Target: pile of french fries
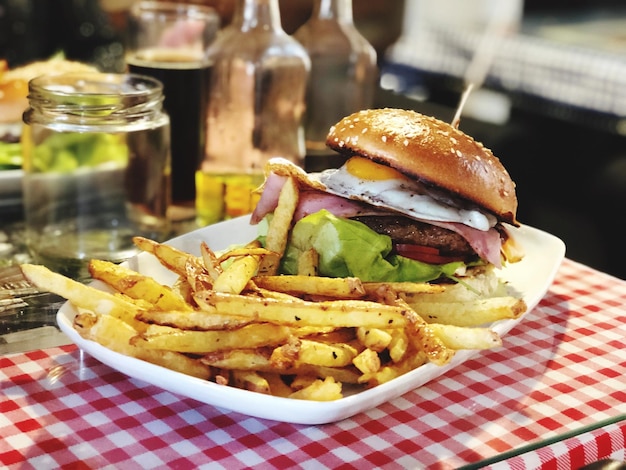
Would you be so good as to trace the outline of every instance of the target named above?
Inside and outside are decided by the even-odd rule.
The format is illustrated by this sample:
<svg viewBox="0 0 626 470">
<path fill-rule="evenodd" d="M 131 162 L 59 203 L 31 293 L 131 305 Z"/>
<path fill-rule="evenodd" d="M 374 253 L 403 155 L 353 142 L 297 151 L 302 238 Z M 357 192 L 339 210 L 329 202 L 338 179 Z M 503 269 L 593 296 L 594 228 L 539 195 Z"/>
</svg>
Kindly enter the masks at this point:
<svg viewBox="0 0 626 470">
<path fill-rule="evenodd" d="M 298 197 L 298 183 L 290 179 L 283 188 L 267 234 L 265 248 L 257 241 L 218 253 L 202 242 L 198 256 L 137 236 L 134 243 L 178 276 L 174 285 L 168 286 L 124 266 L 101 260 L 92 260 L 89 267 L 92 277 L 106 284 L 110 289 L 81 284 L 38 265 L 24 264 L 22 269 L 27 279 L 40 288 L 63 296 L 76 307 L 75 328 L 83 338 L 95 341 L 114 351 L 215 383 L 287 398 L 327 401 L 342 398 L 348 389 L 358 390 L 384 383 L 430 362 L 439 365 L 447 364 L 458 349 L 483 349 L 501 346 L 501 337 L 487 326 L 497 320 L 519 317 L 526 309 L 524 301 L 498 289 L 483 295 L 460 284 L 392 283 L 363 282 L 357 278 L 329 278 L 316 276 L 316 252 L 305 253 L 300 260 L 298 275 L 288 276 L 275 274 L 286 246 Z"/>
</svg>

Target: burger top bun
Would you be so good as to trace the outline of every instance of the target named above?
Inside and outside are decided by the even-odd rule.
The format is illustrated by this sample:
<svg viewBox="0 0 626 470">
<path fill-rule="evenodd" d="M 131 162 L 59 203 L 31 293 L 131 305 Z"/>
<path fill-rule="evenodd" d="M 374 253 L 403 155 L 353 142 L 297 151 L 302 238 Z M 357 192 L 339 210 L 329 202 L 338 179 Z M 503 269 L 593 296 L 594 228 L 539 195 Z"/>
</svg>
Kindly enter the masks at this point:
<svg viewBox="0 0 626 470">
<path fill-rule="evenodd" d="M 0 60 L 0 123 L 21 122 L 22 118 L 22 114 L 28 106 L 28 83 L 31 79 L 43 74 L 58 74 L 68 72 L 97 72 L 96 68 L 90 65 L 75 61 L 71 61 L 59 58 L 33 62 L 26 65 L 10 69 L 6 66 L 6 62 Z"/>
<path fill-rule="evenodd" d="M 443 121 L 408 110 L 386 108 L 359 111 L 342 119 L 330 129 L 326 142 L 331 149 L 346 155 L 357 155 L 394 168 L 408 176 L 447 190 L 493 213 L 503 221 L 516 225 L 517 198 L 514 184 L 505 168 L 492 152 L 466 134 Z"/>
</svg>

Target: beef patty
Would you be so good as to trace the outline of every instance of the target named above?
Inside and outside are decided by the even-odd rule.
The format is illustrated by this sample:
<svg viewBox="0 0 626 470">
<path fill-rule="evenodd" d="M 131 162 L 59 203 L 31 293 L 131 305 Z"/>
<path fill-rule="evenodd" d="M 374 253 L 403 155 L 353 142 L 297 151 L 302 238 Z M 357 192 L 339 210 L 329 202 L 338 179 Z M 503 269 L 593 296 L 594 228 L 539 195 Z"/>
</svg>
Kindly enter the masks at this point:
<svg viewBox="0 0 626 470">
<path fill-rule="evenodd" d="M 388 216 L 359 216 L 351 218 L 366 225 L 371 229 L 380 234 L 388 235 L 396 243 L 414 244 L 438 248 L 442 254 L 467 255 L 475 255 L 474 251 L 466 240 L 458 234 L 449 230 L 426 223 L 417 221 L 406 217 L 390 215 Z"/>
</svg>

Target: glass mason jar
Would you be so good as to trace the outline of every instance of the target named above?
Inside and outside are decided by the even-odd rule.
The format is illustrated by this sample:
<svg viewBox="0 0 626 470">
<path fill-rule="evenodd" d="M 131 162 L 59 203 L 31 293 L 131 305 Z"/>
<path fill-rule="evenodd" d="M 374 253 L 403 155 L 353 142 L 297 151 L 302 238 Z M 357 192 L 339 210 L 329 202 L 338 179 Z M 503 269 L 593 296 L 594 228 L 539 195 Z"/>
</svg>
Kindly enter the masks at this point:
<svg viewBox="0 0 626 470">
<path fill-rule="evenodd" d="M 208 108 L 205 157 L 196 176 L 196 209 L 199 226 L 249 213 L 253 210 L 258 196 L 253 192 L 263 181 L 263 168 L 266 161 L 273 157 L 282 157 L 299 164 L 303 162 L 305 149 L 302 119 L 305 107 L 305 93 L 310 63 L 307 53 L 301 45 L 284 31 L 281 23 L 278 0 L 238 0 L 232 23 L 221 31 L 208 50 L 207 54 L 211 69 L 207 98 Z"/>
<path fill-rule="evenodd" d="M 128 74 L 70 73 L 39 77 L 29 82 L 29 107 L 23 116 L 24 126 L 22 141 L 24 162 L 23 191 L 27 245 L 34 261 L 76 279 L 88 280 L 87 263 L 92 258 L 120 262 L 137 253 L 131 238 L 136 235 L 162 240 L 169 236 L 169 225 L 166 213 L 170 200 L 170 154 L 169 117 L 162 109 L 162 84 L 157 80 L 145 76 Z"/>
</svg>

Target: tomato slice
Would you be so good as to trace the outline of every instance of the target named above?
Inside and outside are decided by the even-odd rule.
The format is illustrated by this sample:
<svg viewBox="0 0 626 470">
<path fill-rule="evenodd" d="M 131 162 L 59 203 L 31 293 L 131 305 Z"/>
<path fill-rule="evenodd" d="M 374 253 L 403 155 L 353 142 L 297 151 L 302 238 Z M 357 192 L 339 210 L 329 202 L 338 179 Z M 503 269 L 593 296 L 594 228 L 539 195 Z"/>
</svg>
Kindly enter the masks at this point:
<svg viewBox="0 0 626 470">
<path fill-rule="evenodd" d="M 463 256 L 445 255 L 441 255 L 437 248 L 419 245 L 409 244 L 396 244 L 395 248 L 398 255 L 418 261 L 430 264 L 444 264 L 456 261 L 461 261 L 465 258 Z"/>
</svg>

